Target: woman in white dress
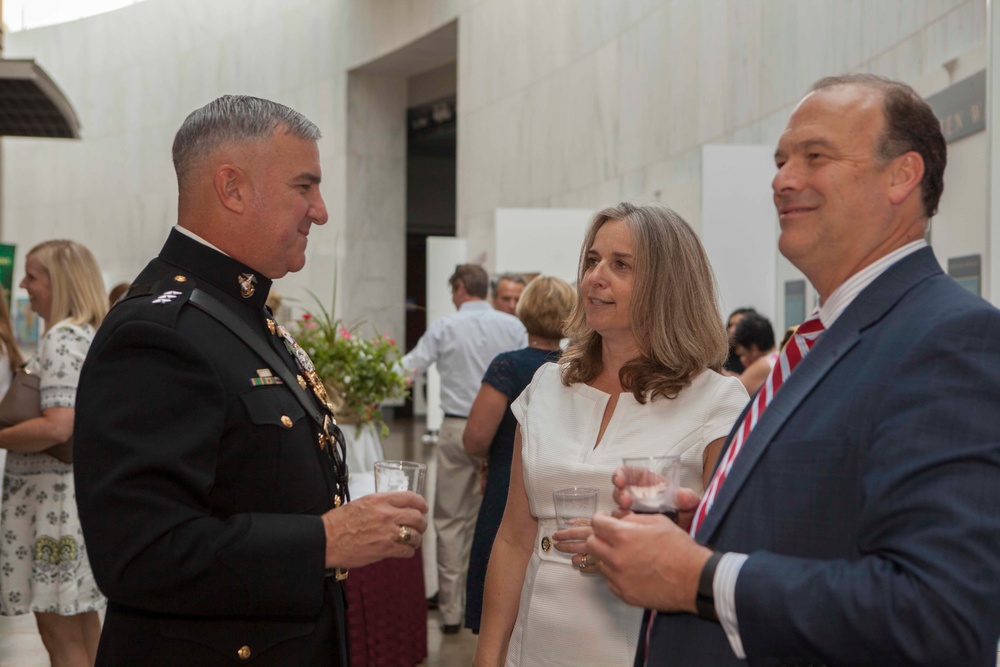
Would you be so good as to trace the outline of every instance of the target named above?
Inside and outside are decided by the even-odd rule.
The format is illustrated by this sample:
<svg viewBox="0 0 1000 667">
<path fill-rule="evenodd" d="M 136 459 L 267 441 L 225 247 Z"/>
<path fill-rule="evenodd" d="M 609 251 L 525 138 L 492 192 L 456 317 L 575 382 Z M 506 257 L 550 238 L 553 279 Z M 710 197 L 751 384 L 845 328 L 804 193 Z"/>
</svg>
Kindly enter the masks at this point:
<svg viewBox="0 0 1000 667">
<path fill-rule="evenodd" d="M 682 459 L 681 485 L 702 490 L 725 438 L 749 397 L 738 380 L 718 374 L 728 353 L 728 339 L 717 305 L 714 279 L 706 255 L 695 233 L 676 213 L 661 205 L 634 206 L 625 203 L 598 213 L 589 226 L 581 252 L 577 304 L 569 323 L 571 343 L 558 364 L 544 364 L 511 408 L 519 421 L 506 509 L 489 561 L 481 634 L 474 662 L 477 667 L 594 666 L 632 665 L 643 611 L 625 604 L 612 595 L 594 565 L 580 559 L 578 543 L 557 543 L 552 490 L 569 486 L 600 487 L 599 510 L 613 511 L 611 475 L 625 456 L 677 455 Z"/>
<path fill-rule="evenodd" d="M 27 254 L 22 288 L 27 290 L 32 310 L 45 321 L 45 330 L 26 368 L 40 378 L 40 417 L 0 430 L 0 448 L 8 450 L 0 515 L 3 536 L 0 545 L 0 614 L 7 616 L 35 613 L 38 629 L 53 667 L 82 667 L 94 664 L 101 629 L 98 611 L 106 605 L 91 573 L 76 506 L 72 466 L 42 452 L 48 447 L 65 441 L 72 436 L 77 381 L 81 367 L 97 328 L 107 311 L 107 299 L 100 271 L 91 253 L 77 242 L 57 240 L 40 243 Z"/>
</svg>

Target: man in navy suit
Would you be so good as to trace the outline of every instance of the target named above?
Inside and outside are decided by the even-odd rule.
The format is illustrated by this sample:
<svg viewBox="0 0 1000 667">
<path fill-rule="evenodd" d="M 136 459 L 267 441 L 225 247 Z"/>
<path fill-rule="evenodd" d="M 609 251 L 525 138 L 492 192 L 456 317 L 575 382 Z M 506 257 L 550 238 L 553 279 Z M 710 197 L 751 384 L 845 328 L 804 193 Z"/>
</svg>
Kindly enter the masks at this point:
<svg viewBox="0 0 1000 667">
<path fill-rule="evenodd" d="M 719 469 L 725 480 L 707 493 L 701 509 L 694 494 L 680 493 L 683 527 L 697 508 L 694 538 L 664 517 L 618 512 L 619 517 L 595 516 L 588 558 L 598 560 L 612 590 L 628 602 L 649 608 L 635 665 L 821 664 L 830 665 L 995 665 L 1000 608 L 1000 312 L 944 275 L 924 238 L 944 185 L 945 143 L 931 109 L 907 86 L 867 74 L 822 79 L 796 107 L 778 144 L 773 191 L 781 228 L 779 250 L 809 278 L 820 297 L 818 338 L 762 410 L 751 411 L 749 435 L 734 437 L 745 425 L 743 416 L 737 423 Z M 632 502 L 616 474 L 616 498 L 624 509 Z"/>
</svg>

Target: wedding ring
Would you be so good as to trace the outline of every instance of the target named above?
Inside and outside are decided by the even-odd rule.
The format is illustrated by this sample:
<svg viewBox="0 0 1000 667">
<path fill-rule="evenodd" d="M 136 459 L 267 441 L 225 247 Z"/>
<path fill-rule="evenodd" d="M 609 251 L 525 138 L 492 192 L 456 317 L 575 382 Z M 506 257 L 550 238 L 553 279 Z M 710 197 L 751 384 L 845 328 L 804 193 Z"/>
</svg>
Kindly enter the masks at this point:
<svg viewBox="0 0 1000 667">
<path fill-rule="evenodd" d="M 589 564 L 588 562 L 589 554 L 583 554 L 583 555 L 580 561 L 579 568 L 582 570 L 586 568 Z"/>
<path fill-rule="evenodd" d="M 398 534 L 395 541 L 401 544 L 407 544 L 411 543 L 412 535 L 409 527 L 401 525 L 399 527 Z"/>
</svg>

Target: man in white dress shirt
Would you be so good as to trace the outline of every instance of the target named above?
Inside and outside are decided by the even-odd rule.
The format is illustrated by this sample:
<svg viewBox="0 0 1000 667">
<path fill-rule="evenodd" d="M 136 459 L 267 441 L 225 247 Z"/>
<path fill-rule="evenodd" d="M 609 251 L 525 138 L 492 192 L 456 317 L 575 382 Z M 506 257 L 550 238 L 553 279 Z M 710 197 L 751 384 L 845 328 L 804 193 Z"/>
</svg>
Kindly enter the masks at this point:
<svg viewBox="0 0 1000 667">
<path fill-rule="evenodd" d="M 465 423 L 487 367 L 498 354 L 528 346 L 526 329 L 516 317 L 496 310 L 486 300 L 489 284 L 488 274 L 480 265 L 462 264 L 449 279 L 456 313 L 433 321 L 415 347 L 402 360 L 403 366 L 412 371 L 423 371 L 434 362 L 441 377 L 441 405 L 446 415 L 440 429 L 436 456 L 437 476 L 433 517 L 437 538 L 437 551 L 440 613 L 445 635 L 459 632 L 464 614 L 464 595 L 470 548 L 481 499 L 478 478 L 480 462 L 465 452 L 462 441 Z"/>
</svg>

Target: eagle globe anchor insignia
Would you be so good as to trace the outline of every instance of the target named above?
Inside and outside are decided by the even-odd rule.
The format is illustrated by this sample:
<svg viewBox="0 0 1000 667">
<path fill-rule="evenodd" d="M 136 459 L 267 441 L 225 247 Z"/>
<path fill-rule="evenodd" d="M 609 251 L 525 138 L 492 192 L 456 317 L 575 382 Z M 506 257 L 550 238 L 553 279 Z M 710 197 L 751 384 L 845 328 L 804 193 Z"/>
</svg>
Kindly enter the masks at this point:
<svg viewBox="0 0 1000 667">
<path fill-rule="evenodd" d="M 245 298 L 251 298 L 255 292 L 255 286 L 257 282 L 256 276 L 252 273 L 245 273 L 239 275 L 237 279 L 242 297 Z"/>
</svg>

